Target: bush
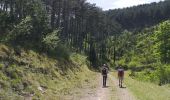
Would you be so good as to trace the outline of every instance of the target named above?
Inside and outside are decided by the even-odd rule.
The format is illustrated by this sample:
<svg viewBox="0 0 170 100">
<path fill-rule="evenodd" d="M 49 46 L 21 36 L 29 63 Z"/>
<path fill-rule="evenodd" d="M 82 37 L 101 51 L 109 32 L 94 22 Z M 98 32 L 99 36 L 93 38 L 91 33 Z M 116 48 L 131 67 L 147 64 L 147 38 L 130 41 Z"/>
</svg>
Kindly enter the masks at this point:
<svg viewBox="0 0 170 100">
<path fill-rule="evenodd" d="M 0 24 L 1 22 L 0 27 L 0 33 L 1 35 L 7 33 L 13 26 L 14 19 L 13 21 L 12 17 L 10 17 L 10 15 L 6 12 L 0 10 Z M 1 41 L 1 36 L 0 39 Z"/>
<path fill-rule="evenodd" d="M 128 64 L 129 68 L 132 68 L 130 69 L 135 70 L 135 68 L 139 65 L 138 62 L 132 61 Z"/>
<path fill-rule="evenodd" d="M 32 18 L 29 16 L 24 19 L 17 25 L 15 27 L 10 33 L 7 38 L 7 41 L 9 41 L 16 44 L 16 43 L 20 43 L 21 45 L 25 40 L 29 39 L 27 38 L 31 33 L 33 32 L 31 32 L 33 28 L 32 23 Z"/>
<path fill-rule="evenodd" d="M 135 77 L 136 75 L 135 70 L 136 72 L 138 65 L 139 67 L 139 63 L 135 61 L 131 61 L 128 65 L 128 66 L 131 70 L 130 76 Z"/>
<path fill-rule="evenodd" d="M 64 58 L 65 60 L 69 60 L 70 55 L 69 48 L 68 48 L 64 45 L 59 45 L 56 49 L 56 56 L 60 58 Z"/>
<path fill-rule="evenodd" d="M 17 79 L 23 76 L 23 72 L 18 69 L 16 65 L 11 65 L 13 66 L 9 66 L 6 70 L 5 73 L 6 71 L 7 76 L 13 79 Z"/>
<path fill-rule="evenodd" d="M 23 85 L 21 80 L 20 79 L 16 79 L 11 81 L 11 85 L 14 91 L 20 91 L 24 89 L 24 85 Z"/>
<path fill-rule="evenodd" d="M 44 48 L 48 55 L 49 53 L 49 55 L 54 57 L 57 58 L 62 58 L 66 60 L 68 60 L 70 55 L 69 51 L 69 47 L 68 49 L 67 46 L 60 41 L 62 40 L 60 40 L 58 35 L 59 31 L 60 30 L 54 30 L 53 32 L 48 34 L 44 37 L 42 42 L 43 42 L 45 48 Z"/>
<path fill-rule="evenodd" d="M 6 89 L 9 88 L 9 85 L 7 81 L 1 80 L 0 81 L 0 88 Z"/>
<path fill-rule="evenodd" d="M 58 34 L 59 34 L 59 30 L 54 30 L 53 32 L 49 33 L 44 37 L 42 42 L 43 42 L 46 49 L 55 49 L 59 44 L 60 40 Z"/>
<path fill-rule="evenodd" d="M 155 83 L 159 83 L 159 77 L 157 71 L 155 71 L 149 75 L 150 77 L 150 81 Z"/>
<path fill-rule="evenodd" d="M 159 82 L 160 85 L 170 83 L 170 66 L 168 65 L 164 65 L 160 67 L 159 66 L 158 73 L 159 78 L 160 84 Z"/>
<path fill-rule="evenodd" d="M 5 65 L 0 63 L 0 70 L 2 70 L 4 66 Z"/>
<path fill-rule="evenodd" d="M 125 59 L 122 59 L 118 61 L 118 65 L 123 65 L 121 66 L 127 65 L 125 63 Z"/>
</svg>

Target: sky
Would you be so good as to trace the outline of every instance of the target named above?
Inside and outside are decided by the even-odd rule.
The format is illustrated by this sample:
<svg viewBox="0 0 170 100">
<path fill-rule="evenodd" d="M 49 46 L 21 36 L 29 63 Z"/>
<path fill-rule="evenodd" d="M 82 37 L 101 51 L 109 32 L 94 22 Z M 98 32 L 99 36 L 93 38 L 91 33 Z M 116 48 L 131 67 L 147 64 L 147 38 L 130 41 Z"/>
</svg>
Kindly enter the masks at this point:
<svg viewBox="0 0 170 100">
<path fill-rule="evenodd" d="M 86 0 L 91 3 L 95 3 L 97 7 L 98 5 L 100 7 L 104 10 L 113 9 L 117 8 L 121 8 L 128 7 L 136 5 L 149 3 L 153 2 L 157 2 L 162 1 L 164 0 Z"/>
</svg>

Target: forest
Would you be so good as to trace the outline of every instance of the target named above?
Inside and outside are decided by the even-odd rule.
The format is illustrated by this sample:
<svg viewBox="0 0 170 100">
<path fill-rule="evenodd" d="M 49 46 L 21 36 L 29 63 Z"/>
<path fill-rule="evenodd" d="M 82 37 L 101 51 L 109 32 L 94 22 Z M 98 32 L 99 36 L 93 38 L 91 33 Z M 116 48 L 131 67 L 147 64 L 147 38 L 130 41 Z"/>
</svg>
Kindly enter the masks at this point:
<svg viewBox="0 0 170 100">
<path fill-rule="evenodd" d="M 32 50 L 41 54 L 45 54 L 52 58 L 61 60 L 66 61 L 70 60 L 71 53 L 75 53 L 79 54 L 86 55 L 88 60 L 90 64 L 94 69 L 98 69 L 103 63 L 107 63 L 111 67 L 115 68 L 115 67 L 120 65 L 127 69 L 131 70 L 130 76 L 138 80 L 147 81 L 155 83 L 159 85 L 170 84 L 170 12 L 170 1 L 168 0 L 163 1 L 156 3 L 147 4 L 119 9 L 108 10 L 104 11 L 102 8 L 98 7 L 94 4 L 91 4 L 85 0 L 0 0 L 0 44 L 4 44 L 15 49 L 17 55 L 21 55 L 22 49 L 23 48 L 27 50 Z M 0 62 L 6 61 L 11 58 L 5 58 L 5 61 L 0 54 Z"/>
</svg>

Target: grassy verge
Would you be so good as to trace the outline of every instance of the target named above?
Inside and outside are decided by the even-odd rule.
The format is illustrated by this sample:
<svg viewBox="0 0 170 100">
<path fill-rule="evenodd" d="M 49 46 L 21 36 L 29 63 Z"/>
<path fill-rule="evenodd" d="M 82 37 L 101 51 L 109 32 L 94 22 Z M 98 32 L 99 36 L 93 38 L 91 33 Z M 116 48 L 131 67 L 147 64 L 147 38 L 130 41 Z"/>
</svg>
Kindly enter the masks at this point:
<svg viewBox="0 0 170 100">
<path fill-rule="evenodd" d="M 81 55 L 76 54 L 72 54 L 69 61 L 61 60 L 60 61 L 55 59 L 51 58 L 44 54 L 40 54 L 31 50 L 26 50 L 22 49 L 18 51 L 2 44 L 0 44 L 0 99 L 7 100 L 22 100 L 25 98 L 37 99 L 44 100 L 57 100 L 57 98 L 63 95 L 68 94 L 70 90 L 76 87 L 80 87 L 86 82 L 87 82 L 94 79 L 92 78 L 95 77 L 95 73 L 89 70 L 88 67 L 86 60 L 86 57 Z"/>
<path fill-rule="evenodd" d="M 130 77 L 129 76 L 127 71 L 125 78 L 125 83 L 127 86 L 137 98 L 139 100 L 170 100 L 170 87 L 168 85 L 164 86 L 159 86 L 155 84 L 147 82 L 144 82 L 133 79 Z"/>
</svg>

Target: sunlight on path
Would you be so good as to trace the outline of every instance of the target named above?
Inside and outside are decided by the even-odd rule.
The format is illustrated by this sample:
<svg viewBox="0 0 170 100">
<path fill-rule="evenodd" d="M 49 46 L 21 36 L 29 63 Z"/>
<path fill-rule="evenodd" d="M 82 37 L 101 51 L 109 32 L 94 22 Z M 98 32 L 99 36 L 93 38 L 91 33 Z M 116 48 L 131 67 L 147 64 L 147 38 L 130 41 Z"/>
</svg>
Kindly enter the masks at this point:
<svg viewBox="0 0 170 100">
<path fill-rule="evenodd" d="M 102 88 L 102 85 L 100 85 L 100 87 L 97 91 L 97 97 L 98 99 L 96 100 L 108 100 L 108 96 L 109 92 L 108 88 Z"/>
<path fill-rule="evenodd" d="M 60 99 L 63 100 L 137 100 L 135 99 L 134 99 L 133 95 L 129 92 L 127 88 L 119 88 L 118 85 L 118 80 L 114 77 L 111 75 L 108 76 L 107 83 L 107 87 L 105 88 L 102 87 L 102 78 L 101 74 L 98 73 L 98 74 L 95 81 L 93 82 L 96 82 L 95 85 L 97 87 L 93 88 L 92 88 L 91 84 L 93 83 L 87 83 L 89 84 L 85 85 L 81 88 L 75 91 L 75 93 L 74 93 L 66 98 L 64 99 Z"/>
<path fill-rule="evenodd" d="M 119 84 L 117 79 L 111 75 L 109 75 L 109 77 L 116 87 L 116 88 L 118 95 L 119 100 L 136 100 L 134 96 L 133 96 L 131 92 L 129 92 L 129 91 L 125 85 L 124 84 L 123 88 L 119 88 Z"/>
</svg>

